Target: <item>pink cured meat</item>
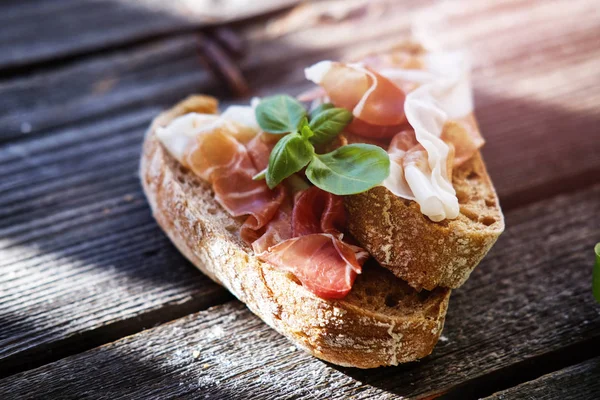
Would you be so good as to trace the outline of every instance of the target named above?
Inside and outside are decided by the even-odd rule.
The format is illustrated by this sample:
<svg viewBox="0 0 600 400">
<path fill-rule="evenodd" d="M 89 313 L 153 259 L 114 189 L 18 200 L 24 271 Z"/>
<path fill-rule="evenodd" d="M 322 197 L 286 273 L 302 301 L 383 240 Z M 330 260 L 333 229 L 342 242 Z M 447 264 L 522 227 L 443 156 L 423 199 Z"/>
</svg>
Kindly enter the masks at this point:
<svg viewBox="0 0 600 400">
<path fill-rule="evenodd" d="M 255 167 L 245 146 L 222 130 L 218 129 L 198 136 L 195 144 L 187 154 L 186 160 L 193 172 L 212 184 L 216 200 L 234 217 L 248 215 L 241 232 L 242 238 L 254 236 L 251 231 L 256 231 L 266 226 L 277 212 L 285 197 L 285 189 L 281 187 L 270 190 L 264 181 L 256 181 L 251 178 L 259 171 Z"/>
<path fill-rule="evenodd" d="M 345 243 L 331 234 L 317 233 L 289 239 L 282 242 L 257 255 L 260 259 L 280 268 L 291 272 L 299 279 L 306 288 L 318 296 L 329 299 L 339 299 L 345 297 L 351 289 L 357 274 L 361 272 L 362 265 L 368 257 L 368 253 L 358 247 Z"/>
</svg>

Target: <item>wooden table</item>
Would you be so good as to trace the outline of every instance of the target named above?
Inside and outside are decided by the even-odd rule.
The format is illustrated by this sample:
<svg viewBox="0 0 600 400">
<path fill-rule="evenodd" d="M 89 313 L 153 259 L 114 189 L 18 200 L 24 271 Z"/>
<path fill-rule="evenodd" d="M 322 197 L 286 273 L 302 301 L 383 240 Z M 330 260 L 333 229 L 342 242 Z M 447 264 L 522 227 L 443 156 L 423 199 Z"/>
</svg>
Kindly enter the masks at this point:
<svg viewBox="0 0 600 400">
<path fill-rule="evenodd" d="M 0 399 L 43 398 L 256 398 L 374 399 L 435 397 L 456 398 L 600 398 L 600 307 L 590 294 L 593 246 L 600 238 L 600 8 L 594 0 L 424 1 L 365 1 L 323 2 L 290 10 L 275 11 L 296 1 L 234 2 L 192 1 L 124 0 L 6 0 L 0 3 L 0 394 Z M 366 371 L 333 366 L 304 354 L 260 321 L 228 293 L 195 269 L 175 249 L 153 221 L 136 174 L 142 136 L 153 115 L 191 92 L 211 93 L 231 101 L 245 90 L 242 75 L 249 84 L 248 95 L 288 91 L 294 94 L 307 87 L 301 69 L 319 59 L 352 57 L 406 37 L 412 29 L 419 37 L 447 48 L 467 47 L 472 53 L 477 116 L 487 140 L 484 155 L 506 215 L 507 230 L 465 285 L 453 293 L 443 335 L 433 354 L 418 363 Z M 214 26 L 228 22 L 235 35 Z M 236 56 L 240 49 L 235 37 L 244 39 L 243 56 Z M 197 47 L 201 47 L 207 67 L 200 62 Z"/>
</svg>

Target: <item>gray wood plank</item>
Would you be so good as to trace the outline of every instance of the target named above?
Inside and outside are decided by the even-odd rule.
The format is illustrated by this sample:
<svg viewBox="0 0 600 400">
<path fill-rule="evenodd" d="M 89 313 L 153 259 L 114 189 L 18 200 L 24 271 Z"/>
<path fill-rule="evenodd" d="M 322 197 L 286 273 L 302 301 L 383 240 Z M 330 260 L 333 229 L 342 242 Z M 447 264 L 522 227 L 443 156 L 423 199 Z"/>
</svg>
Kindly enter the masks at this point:
<svg viewBox="0 0 600 400">
<path fill-rule="evenodd" d="M 267 399 L 300 398 L 357 399 L 416 398 L 440 395 L 467 381 L 531 359 L 541 360 L 546 355 L 591 338 L 600 338 L 600 315 L 590 290 L 592 247 L 600 233 L 600 184 L 583 191 L 550 199 L 508 213 L 507 232 L 465 285 L 453 293 L 443 337 L 433 354 L 420 362 L 392 368 L 361 370 L 334 367 L 297 350 L 237 302 L 221 305 L 113 343 L 0 381 L 0 394 L 11 399 L 26 394 L 32 398 L 42 397 L 79 398 L 86 395 L 95 398 L 256 398 Z M 588 356 L 598 355 L 598 347 L 586 348 Z"/>
<path fill-rule="evenodd" d="M 202 67 L 196 51 L 198 37 L 192 33 L 169 39 L 161 40 L 124 51 L 119 51 L 32 76 L 0 83 L 0 124 L 3 128 L 0 134 L 0 140 L 29 136 L 82 120 L 102 117 L 113 112 L 153 105 L 167 106 L 193 91 L 218 92 L 219 83 Z"/>
<path fill-rule="evenodd" d="M 136 176 L 142 132 L 160 107 L 194 91 L 216 91 L 218 85 L 196 65 L 193 35 L 184 35 L 95 59 L 86 60 L 39 76 L 0 84 L 0 109 L 0 125 L 19 131 L 23 122 L 49 134 L 6 144 L 0 150 L 0 297 L 2 321 L 18 321 L 0 325 L 0 356 L 6 365 L 34 365 L 73 352 L 74 346 L 95 338 L 87 347 L 221 301 L 201 298 L 206 288 L 224 294 L 179 258 L 152 221 L 142 196 Z M 556 10 L 557 3 L 532 4 L 516 0 L 513 7 L 496 9 L 492 1 L 466 13 L 469 20 L 491 9 L 510 23 L 497 32 L 490 23 L 460 24 L 451 36 L 474 43 L 478 60 L 474 73 L 478 96 L 478 115 L 487 138 L 486 161 L 506 209 L 590 184 L 599 170 L 599 141 L 594 139 L 600 100 L 593 89 L 599 71 L 596 45 L 588 30 L 598 28 L 595 20 L 587 16 L 585 2 L 571 1 L 568 9 Z M 295 94 L 304 87 L 301 69 L 311 62 L 331 55 L 347 56 L 408 32 L 409 18 L 390 7 L 384 18 L 375 14 L 325 27 L 310 25 L 278 38 L 265 26 L 248 29 L 249 56 L 242 64 L 257 94 L 289 90 Z M 144 276 L 172 276 L 165 264 L 177 265 L 173 279 L 162 287 Z M 528 25 L 532 35 L 516 30 L 530 12 L 545 17 Z M 500 47 L 505 39 L 514 42 L 519 38 L 525 47 Z M 537 45 L 538 58 L 533 61 L 523 53 Z M 354 30 L 364 32 L 359 40 L 350 33 Z M 569 43 L 573 51 L 563 52 L 564 43 Z M 556 28 L 561 15 L 566 22 Z"/>
<path fill-rule="evenodd" d="M 166 2 L 158 0 L 61 0 L 52 2 L 39 1 L 1 2 L 0 7 L 0 24 L 2 24 L 2 34 L 0 38 L 0 70 L 7 69 L 14 71 L 27 65 L 64 58 L 127 44 L 162 35 L 193 31 L 199 28 L 241 20 L 288 7 L 298 0 L 263 0 L 259 2 L 241 2 L 234 0 L 223 0 L 219 1 L 203 0 L 192 1 L 178 0 Z"/>
<path fill-rule="evenodd" d="M 452 26 L 452 33 L 438 39 L 449 47 L 469 46 L 474 64 L 473 80 L 476 91 L 476 112 L 488 144 L 484 149 L 484 154 L 505 206 L 509 208 L 563 191 L 583 186 L 600 173 L 598 153 L 600 145 L 594 134 L 600 120 L 600 100 L 594 85 L 600 78 L 600 64 L 595 37 L 588 32 L 600 32 L 600 24 L 587 1 L 573 1 L 566 8 L 555 2 L 541 2 L 533 5 L 524 1 L 513 1 L 508 8 L 491 1 L 478 3 L 448 17 L 442 27 Z M 195 53 L 195 36 L 185 35 L 96 59 L 89 60 L 33 77 L 0 84 L 0 126 L 6 126 L 0 134 L 4 139 L 33 134 L 83 120 L 102 117 L 112 112 L 152 105 L 165 106 L 192 92 L 222 93 L 222 85 L 199 67 Z M 282 36 L 274 35 L 272 26 L 283 20 L 275 18 L 269 25 L 255 24 L 239 31 L 246 39 L 248 57 L 240 63 L 255 94 L 262 95 L 278 91 L 296 93 L 309 86 L 301 74 L 304 67 L 319 59 L 349 57 L 393 42 L 409 34 L 412 17 L 406 2 L 382 2 L 387 8 L 366 13 L 364 17 L 323 25 L 306 23 Z M 501 25 L 480 22 L 491 13 L 501 19 Z M 443 6 L 430 10 L 435 15 L 443 13 Z M 527 22 L 531 14 L 540 16 Z"/>
<path fill-rule="evenodd" d="M 205 92 L 224 95 L 223 84 L 203 69 L 197 54 L 197 34 L 183 34 L 173 38 L 157 40 L 153 42 L 79 61 L 63 67 L 21 78 L 0 82 L 0 141 L 29 136 L 86 119 L 97 118 L 122 109 L 150 105 L 166 106 L 193 92 Z M 303 75 L 303 68 L 315 59 L 314 49 L 289 44 L 280 38 L 266 38 L 269 29 L 263 22 L 259 22 L 241 33 L 245 40 L 249 57 L 240 62 L 240 68 L 247 72 L 256 94 L 262 94 L 278 85 L 280 90 L 290 89 L 296 93 L 309 85 L 307 81 L 298 82 Z M 362 39 L 344 34 L 342 40 L 332 48 L 322 49 L 317 53 L 322 57 L 331 57 L 337 49 L 349 48 L 360 43 L 364 49 L 372 45 L 374 40 L 397 25 L 397 21 L 388 17 L 387 21 Z M 408 20 L 402 18 L 403 32 L 408 33 Z M 293 80 L 293 88 L 285 84 L 286 77 Z M 405 2 L 400 2 L 399 12 L 406 8 Z M 281 61 L 293 58 L 297 61 L 288 64 Z M 266 66 L 270 69 L 269 74 L 263 73 Z M 291 77 L 289 66 L 295 67 Z M 257 62 L 262 66 L 256 72 Z M 279 58 L 273 59 L 274 53 Z"/>
<path fill-rule="evenodd" d="M 600 356 L 587 361 L 543 376 L 537 379 L 497 393 L 485 399 L 488 400 L 510 400 L 515 399 L 548 400 L 556 399 L 565 400 L 578 399 L 587 400 L 596 398 L 600 392 Z"/>
<path fill-rule="evenodd" d="M 195 270 L 174 248 L 155 223 L 141 191 L 137 171 L 142 136 L 150 117 L 159 111 L 155 108 L 132 114 L 128 114 L 90 126 L 78 127 L 37 141 L 31 146 L 11 145 L 0 150 L 0 300 L 0 374 L 11 373 L 97 345 L 221 302 L 229 297 L 226 291 Z"/>
</svg>

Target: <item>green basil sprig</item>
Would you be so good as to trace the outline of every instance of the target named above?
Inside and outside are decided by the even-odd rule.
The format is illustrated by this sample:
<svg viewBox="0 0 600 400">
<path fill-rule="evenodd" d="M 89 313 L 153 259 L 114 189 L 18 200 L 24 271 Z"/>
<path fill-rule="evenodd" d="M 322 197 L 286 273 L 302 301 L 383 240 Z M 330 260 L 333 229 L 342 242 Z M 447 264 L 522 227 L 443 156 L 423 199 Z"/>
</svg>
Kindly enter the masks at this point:
<svg viewBox="0 0 600 400">
<path fill-rule="evenodd" d="M 285 136 L 277 142 L 270 155 L 269 159 L 269 163 L 266 174 L 266 183 L 272 189 L 289 176 L 299 171 L 303 168 L 312 160 L 314 153 L 314 148 L 303 136 L 296 132 Z"/>
<path fill-rule="evenodd" d="M 600 301 L 600 243 L 597 243 L 594 249 L 595 251 L 595 266 L 593 272 L 593 284 L 592 282 L 593 292 L 594 296 L 599 303 Z"/>
<path fill-rule="evenodd" d="M 341 147 L 329 153 L 321 155 L 315 155 L 306 170 L 306 175 L 311 182 L 322 189 L 334 194 L 341 195 L 354 194 L 363 192 L 382 182 L 389 174 L 389 157 L 383 149 L 377 146 L 368 144 L 349 144 Z"/>
<path fill-rule="evenodd" d="M 326 191 L 340 195 L 348 195 L 363 192 L 381 183 L 389 174 L 389 158 L 386 152 L 378 146 L 363 144 L 354 144 L 343 146 L 327 154 L 317 154 L 313 145 L 323 145 L 333 140 L 352 119 L 352 113 L 342 108 L 337 108 L 330 104 L 323 104 L 311 112 L 309 122 L 306 110 L 297 100 L 288 96 L 280 95 L 263 99 L 255 111 L 258 124 L 265 132 L 275 134 L 286 134 L 276 145 L 271 152 L 267 169 L 256 175 L 254 179 L 265 179 L 268 186 L 272 189 L 286 178 L 306 167 L 306 176 L 313 184 Z"/>
<path fill-rule="evenodd" d="M 334 105 L 330 103 L 323 103 L 310 112 L 310 116 L 312 120 L 316 115 L 317 115 L 324 111 L 329 109 L 334 108 Z"/>
<path fill-rule="evenodd" d="M 304 106 L 295 99 L 289 96 L 281 95 L 264 98 L 256 108 L 255 115 L 259 126 L 266 132 L 274 134 L 286 134 L 292 132 L 297 131 L 300 124 L 303 121 L 307 114 Z"/>
<path fill-rule="evenodd" d="M 310 140 L 315 144 L 324 144 L 329 142 L 335 138 L 344 127 L 350 123 L 353 117 L 351 113 L 347 110 L 342 108 L 330 108 L 322 111 L 313 117 L 310 122 L 310 128 L 314 134 L 314 138 Z"/>
</svg>

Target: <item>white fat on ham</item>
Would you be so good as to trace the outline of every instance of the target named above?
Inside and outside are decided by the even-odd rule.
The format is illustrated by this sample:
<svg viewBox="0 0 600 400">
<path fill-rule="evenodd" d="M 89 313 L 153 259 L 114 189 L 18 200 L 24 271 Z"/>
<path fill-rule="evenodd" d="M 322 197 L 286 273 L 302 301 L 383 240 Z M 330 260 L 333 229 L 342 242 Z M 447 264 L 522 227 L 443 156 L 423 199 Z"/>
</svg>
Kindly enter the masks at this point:
<svg viewBox="0 0 600 400">
<path fill-rule="evenodd" d="M 184 156 L 187 150 L 191 145 L 196 137 L 204 132 L 208 132 L 212 131 L 222 123 L 221 118 L 217 115 L 209 114 L 189 113 L 174 119 L 165 127 L 157 127 L 156 134 L 158 138 L 167 149 L 171 155 L 177 159 L 180 163 L 184 163 Z"/>
<path fill-rule="evenodd" d="M 192 145 L 195 138 L 202 134 L 211 132 L 219 128 L 223 127 L 238 140 L 243 144 L 253 138 L 260 129 L 256 120 L 254 112 L 255 105 L 251 106 L 230 106 L 221 115 L 213 114 L 205 114 L 192 112 L 178 117 L 174 119 L 165 127 L 158 127 L 156 131 L 156 135 L 172 156 L 176 158 L 179 162 L 185 165 L 185 153 Z"/>
<path fill-rule="evenodd" d="M 361 64 L 347 64 L 351 67 L 358 71 L 363 73 L 368 76 L 371 80 L 371 85 L 368 90 L 364 93 L 362 97 L 355 107 L 353 111 L 353 115 L 360 116 L 370 95 L 377 89 L 378 81 L 377 77 L 371 72 L 364 68 L 363 68 Z"/>
<path fill-rule="evenodd" d="M 323 81 L 324 77 L 331 68 L 334 62 L 328 60 L 324 60 L 317 63 L 305 69 L 304 71 L 306 79 L 315 83 L 319 84 Z"/>
<path fill-rule="evenodd" d="M 457 218 L 459 211 L 459 204 L 447 170 L 448 158 L 451 148 L 440 138 L 445 123 L 450 119 L 464 117 L 473 111 L 472 92 L 469 77 L 469 64 L 463 53 L 433 53 L 424 56 L 425 71 L 431 74 L 430 78 L 424 81 L 425 74 L 418 76 L 421 85 L 407 95 L 404 108 L 407 119 L 415 132 L 416 140 L 426 149 L 429 171 L 425 171 L 416 165 L 406 165 L 403 177 L 398 167 L 394 168 L 395 175 L 390 174 L 383 185 L 398 196 L 415 200 L 420 206 L 422 213 L 434 221 Z M 397 69 L 396 73 L 400 76 L 404 71 Z M 406 192 L 406 183 L 411 190 Z M 403 79 L 410 77 L 404 74 Z"/>
<path fill-rule="evenodd" d="M 231 105 L 220 115 L 223 120 L 234 122 L 245 126 L 253 129 L 256 131 L 261 130 L 257 122 L 255 115 L 255 106 L 249 106 Z"/>
<path fill-rule="evenodd" d="M 415 82 L 419 87 L 408 94 L 405 101 L 404 110 L 408 121 L 415 131 L 417 141 L 426 151 L 428 168 L 409 163 L 403 166 L 401 160 L 406 150 L 391 146 L 389 150 L 391 162 L 390 175 L 382 184 L 397 196 L 416 201 L 419 205 L 422 213 L 434 221 L 457 218 L 459 211 L 459 204 L 447 170 L 447 164 L 450 148 L 440 137 L 445 123 L 450 119 L 455 119 L 467 116 L 473 109 L 472 91 L 469 78 L 469 62 L 462 52 L 450 52 L 448 53 L 430 53 L 423 57 L 425 68 L 422 70 L 387 67 L 376 71 L 380 74 L 401 87 L 408 82 Z M 320 84 L 332 65 L 332 61 L 323 61 L 305 69 L 305 77 L 315 83 Z M 369 89 L 363 96 L 357 107 L 365 102 L 373 88 Z M 350 64 L 349 66 L 366 71 L 358 64 Z"/>
</svg>

